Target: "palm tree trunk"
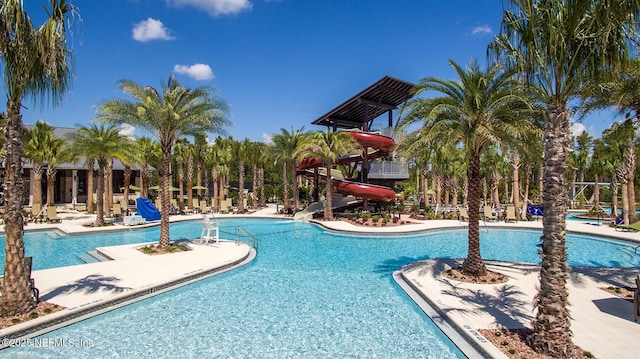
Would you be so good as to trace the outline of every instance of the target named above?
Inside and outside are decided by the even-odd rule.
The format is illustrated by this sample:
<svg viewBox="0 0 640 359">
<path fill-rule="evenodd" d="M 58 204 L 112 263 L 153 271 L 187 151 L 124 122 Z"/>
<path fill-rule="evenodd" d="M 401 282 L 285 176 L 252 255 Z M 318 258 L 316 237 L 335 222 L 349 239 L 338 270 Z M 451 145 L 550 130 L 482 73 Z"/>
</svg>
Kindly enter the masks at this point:
<svg viewBox="0 0 640 359">
<path fill-rule="evenodd" d="M 543 352 L 555 357 L 570 358 L 573 348 L 570 326 L 570 314 L 568 308 L 568 292 L 566 286 L 569 268 L 566 261 L 567 255 L 565 242 L 566 238 L 566 226 L 567 198 L 566 168 L 567 151 L 570 147 L 571 140 L 568 115 L 562 107 L 552 106 L 549 110 L 549 117 L 546 122 L 545 136 L 543 202 L 544 213 L 543 218 L 543 232 L 539 254 L 541 258 L 540 281 L 539 291 L 534 301 L 534 305 L 537 310 L 536 317 L 532 323 L 533 333 L 528 339 L 532 348 L 538 352 Z"/>
<path fill-rule="evenodd" d="M 283 206 L 286 210 L 289 206 L 288 187 L 288 164 L 284 161 L 283 168 Z"/>
<path fill-rule="evenodd" d="M 264 168 L 260 167 L 259 171 L 260 193 L 260 199 L 259 204 L 260 202 L 260 207 L 266 207 L 266 201 L 265 194 L 264 189 L 265 191 L 264 180 Z"/>
<path fill-rule="evenodd" d="M 298 177 L 296 174 L 296 163 L 292 161 L 290 170 L 292 174 L 293 184 L 293 213 L 295 214 L 300 206 L 299 201 L 299 190 Z"/>
<path fill-rule="evenodd" d="M 55 168 L 52 169 L 48 168 L 47 171 L 47 205 L 49 206 L 53 206 L 54 204 L 54 196 L 55 178 L 56 172 L 57 172 Z"/>
<path fill-rule="evenodd" d="M 623 223 L 627 226 L 630 222 L 629 202 L 628 187 L 628 183 L 624 182 L 622 182 L 620 186 L 621 191 L 622 205 L 622 213 Z"/>
<path fill-rule="evenodd" d="M 129 187 L 131 183 L 131 167 L 127 165 L 125 165 L 124 172 L 123 171 L 124 177 L 124 181 L 123 198 L 125 202 L 126 207 L 121 210 L 126 211 L 127 211 L 128 207 L 129 195 Z"/>
<path fill-rule="evenodd" d="M 95 160 L 89 160 L 87 164 L 87 190 L 86 188 L 87 199 L 86 203 L 87 207 L 87 211 L 90 215 L 94 213 L 94 203 L 93 199 L 94 189 L 94 166 Z"/>
<path fill-rule="evenodd" d="M 105 182 L 104 178 L 106 170 L 106 161 L 102 160 L 98 160 L 98 168 L 97 191 L 97 198 L 96 209 L 97 209 L 95 226 L 97 227 L 104 226 L 104 192 Z"/>
<path fill-rule="evenodd" d="M 2 115 L 0 123 L 4 124 L 3 128 L 4 140 L 4 176 L 3 180 L 4 198 L 4 207 L 5 237 L 6 245 L 5 250 L 4 279 L 2 283 L 2 299 L 0 303 L 0 316 L 11 316 L 25 313 L 35 308 L 36 304 L 30 293 L 30 279 L 25 266 L 24 243 L 23 191 L 22 160 L 22 149 L 21 134 L 22 128 L 19 102 L 8 100 L 8 116 Z"/>
<path fill-rule="evenodd" d="M 193 210 L 193 194 L 192 190 L 193 184 L 193 156 L 190 152 L 189 154 L 187 164 L 187 207 Z"/>
<path fill-rule="evenodd" d="M 259 206 L 258 201 L 258 176 L 259 176 L 258 172 L 258 167 L 257 163 L 253 163 L 253 177 L 252 190 L 254 202 L 253 205 L 254 209 Z"/>
<path fill-rule="evenodd" d="M 162 153 L 160 175 L 160 187 L 162 190 L 160 194 L 161 198 L 161 207 L 160 209 L 161 215 L 160 238 L 158 247 L 163 248 L 170 245 L 169 220 L 170 198 L 171 194 L 170 190 L 171 178 L 170 170 L 171 162 L 171 146 L 161 144 Z"/>
<path fill-rule="evenodd" d="M 598 182 L 599 184 L 599 177 L 597 173 L 594 176 L 595 181 L 594 196 L 594 203 L 596 207 L 596 209 L 599 204 L 600 200 L 600 188 Z"/>
<path fill-rule="evenodd" d="M 528 194 L 529 196 L 530 178 L 530 167 L 527 166 L 524 173 L 524 198 L 523 200 L 521 212 L 516 210 L 516 215 L 518 220 L 520 220 L 521 214 L 522 213 L 526 214 L 529 200 Z"/>
<path fill-rule="evenodd" d="M 628 196 L 629 218 L 630 222 L 635 222 L 636 213 L 635 198 L 635 182 L 632 174 L 629 179 L 628 184 L 627 182 L 628 190 Z"/>
<path fill-rule="evenodd" d="M 324 212 L 324 220 L 330 221 L 333 220 L 332 199 L 332 187 L 331 170 L 333 166 L 329 164 L 327 167 L 326 191 L 326 198 Z"/>
<path fill-rule="evenodd" d="M 468 212 L 469 216 L 468 245 L 468 254 L 462 265 L 462 271 L 475 276 L 483 276 L 487 274 L 486 266 L 481 256 L 480 247 L 479 222 L 480 194 L 480 182 L 481 178 L 480 171 L 480 153 L 470 155 L 468 171 L 469 185 L 469 208 Z"/>
<path fill-rule="evenodd" d="M 239 161 L 239 183 L 238 188 L 239 192 L 238 197 L 238 205 L 237 205 L 239 214 L 240 213 L 244 213 L 244 186 L 245 172 L 245 168 L 244 161 L 240 160 L 242 161 Z"/>
<path fill-rule="evenodd" d="M 519 156 L 516 151 L 512 156 L 512 194 L 514 206 L 516 210 L 516 220 L 521 220 L 520 211 L 519 212 L 520 204 L 520 184 L 519 173 L 520 163 Z"/>
<path fill-rule="evenodd" d="M 42 189 L 41 185 L 42 179 L 43 169 L 41 164 L 33 164 L 33 177 L 34 179 L 31 185 L 33 199 L 32 202 L 34 204 L 42 204 L 43 202 L 42 193 Z"/>
<path fill-rule="evenodd" d="M 218 172 L 217 165 L 213 165 L 211 174 L 213 183 L 213 192 L 212 207 L 214 212 L 218 212 L 219 210 L 219 176 Z"/>
</svg>

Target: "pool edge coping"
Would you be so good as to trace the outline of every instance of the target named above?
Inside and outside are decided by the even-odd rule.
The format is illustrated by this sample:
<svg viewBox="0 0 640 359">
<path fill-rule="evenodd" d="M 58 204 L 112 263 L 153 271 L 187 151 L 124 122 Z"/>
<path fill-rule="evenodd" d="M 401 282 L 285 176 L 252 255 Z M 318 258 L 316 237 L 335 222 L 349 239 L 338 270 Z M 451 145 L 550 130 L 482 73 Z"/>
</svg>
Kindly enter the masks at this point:
<svg viewBox="0 0 640 359">
<path fill-rule="evenodd" d="M 5 344 L 10 340 L 18 343 L 22 340 L 40 336 L 59 329 L 138 302 L 197 282 L 241 267 L 250 263 L 256 258 L 258 252 L 253 248 L 249 247 L 248 253 L 244 256 L 236 261 L 187 276 L 176 279 L 129 293 L 127 295 L 96 303 L 90 304 L 80 309 L 57 315 L 57 312 L 40 318 L 44 320 L 35 322 L 31 325 L 11 331 L 11 327 L 5 328 L 8 332 L 2 334 L 2 339 L 0 342 L 0 351 L 11 346 Z M 45 319 L 50 315 L 50 319 Z"/>
</svg>

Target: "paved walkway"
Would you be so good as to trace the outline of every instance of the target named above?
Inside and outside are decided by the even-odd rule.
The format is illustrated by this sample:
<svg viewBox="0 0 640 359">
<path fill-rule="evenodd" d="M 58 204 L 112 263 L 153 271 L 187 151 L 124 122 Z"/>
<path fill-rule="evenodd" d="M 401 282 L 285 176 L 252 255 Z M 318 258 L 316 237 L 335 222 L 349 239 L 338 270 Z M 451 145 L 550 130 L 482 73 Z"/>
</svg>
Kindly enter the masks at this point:
<svg viewBox="0 0 640 359">
<path fill-rule="evenodd" d="M 68 307 L 63 311 L 2 330 L 0 336 L 4 337 L 31 331 L 30 336 L 41 334 L 46 322 L 58 325 L 63 320 L 81 320 L 87 312 L 97 313 L 108 305 L 122 305 L 125 301 L 156 294 L 166 290 L 169 285 L 180 284 L 246 259 L 250 251 L 249 247 L 228 242 L 212 245 L 201 245 L 191 241 L 192 251 L 165 256 L 147 256 L 135 250 L 136 245 L 126 245 L 99 249 L 115 261 L 33 271 L 33 275 L 44 300 Z M 505 327 L 510 328 L 528 326 L 533 316 L 532 304 L 538 282 L 538 266 L 500 262 L 489 262 L 489 268 L 509 276 L 509 282 L 501 285 L 477 285 L 447 280 L 440 275 L 447 267 L 459 265 L 455 260 L 442 259 L 417 262 L 404 267 L 400 274 L 409 285 L 433 307 L 436 312 L 481 350 L 497 358 L 505 357 L 479 333 L 476 329 Z M 640 325 L 633 321 L 632 304 L 609 294 L 598 288 L 610 286 L 633 286 L 633 278 L 640 272 L 638 268 L 626 269 L 594 268 L 573 268 L 568 285 L 571 303 L 572 327 L 575 343 L 600 358 L 634 358 L 638 348 L 635 340 L 640 334 Z M 414 221 L 414 224 L 392 227 L 359 227 L 342 221 L 314 222 L 331 230 L 366 233 L 390 233 L 423 231 L 437 229 L 465 227 L 469 224 L 451 220 Z M 72 212 L 61 212 L 62 224 L 28 224 L 25 230 L 56 229 L 66 233 L 72 233 L 123 229 L 121 225 L 99 228 L 89 228 L 82 225 L 94 221 L 94 216 Z M 619 232 L 607 226 L 569 220 L 566 227 L 570 232 L 590 234 L 640 242 L 640 233 Z M 488 227 L 527 228 L 542 229 L 542 222 L 528 222 L 508 223 L 481 223 Z M 249 215 L 253 217 L 284 218 L 275 214 L 275 205 Z M 200 216 L 171 216 L 171 221 L 192 220 Z M 230 214 L 215 217 L 239 217 Z"/>
</svg>

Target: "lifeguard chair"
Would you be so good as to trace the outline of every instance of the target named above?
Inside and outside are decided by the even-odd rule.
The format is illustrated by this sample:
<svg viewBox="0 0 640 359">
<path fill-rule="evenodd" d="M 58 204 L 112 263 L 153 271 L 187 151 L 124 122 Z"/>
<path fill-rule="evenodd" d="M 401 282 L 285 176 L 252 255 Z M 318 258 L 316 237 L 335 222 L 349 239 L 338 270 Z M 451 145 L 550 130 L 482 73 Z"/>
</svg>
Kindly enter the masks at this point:
<svg viewBox="0 0 640 359">
<path fill-rule="evenodd" d="M 200 243 L 203 244 L 211 242 L 218 243 L 219 241 L 219 224 L 217 220 L 212 220 L 208 214 L 203 215 L 203 226 L 201 234 Z"/>
</svg>

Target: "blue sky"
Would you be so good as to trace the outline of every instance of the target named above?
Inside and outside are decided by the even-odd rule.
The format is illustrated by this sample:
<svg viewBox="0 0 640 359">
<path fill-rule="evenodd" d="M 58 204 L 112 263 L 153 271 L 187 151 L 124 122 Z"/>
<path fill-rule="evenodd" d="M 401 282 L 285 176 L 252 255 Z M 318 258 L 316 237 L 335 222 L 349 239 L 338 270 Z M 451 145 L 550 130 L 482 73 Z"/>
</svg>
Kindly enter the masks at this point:
<svg viewBox="0 0 640 359">
<path fill-rule="evenodd" d="M 186 87 L 215 87 L 219 94 L 230 106 L 230 119 L 233 124 L 227 132 L 235 138 L 260 141 L 283 129 L 325 130 L 310 123 L 387 74 L 414 83 L 427 76 L 455 79 L 456 75 L 448 64 L 449 58 L 464 66 L 476 57 L 483 65 L 487 46 L 499 29 L 503 0 L 431 0 L 101 0 L 72 0 L 79 10 L 70 30 L 70 42 L 75 58 L 73 87 L 60 107 L 40 111 L 31 108 L 23 110 L 23 123 L 32 124 L 40 118 L 54 126 L 70 127 L 88 124 L 96 114 L 95 105 L 103 100 L 123 96 L 116 88 L 117 81 L 125 79 L 160 88 L 171 73 Z M 588 117 L 581 126 L 597 138 L 613 121 L 611 114 Z M 25 5 L 34 23 L 40 25 L 45 0 L 28 0 Z"/>
</svg>

